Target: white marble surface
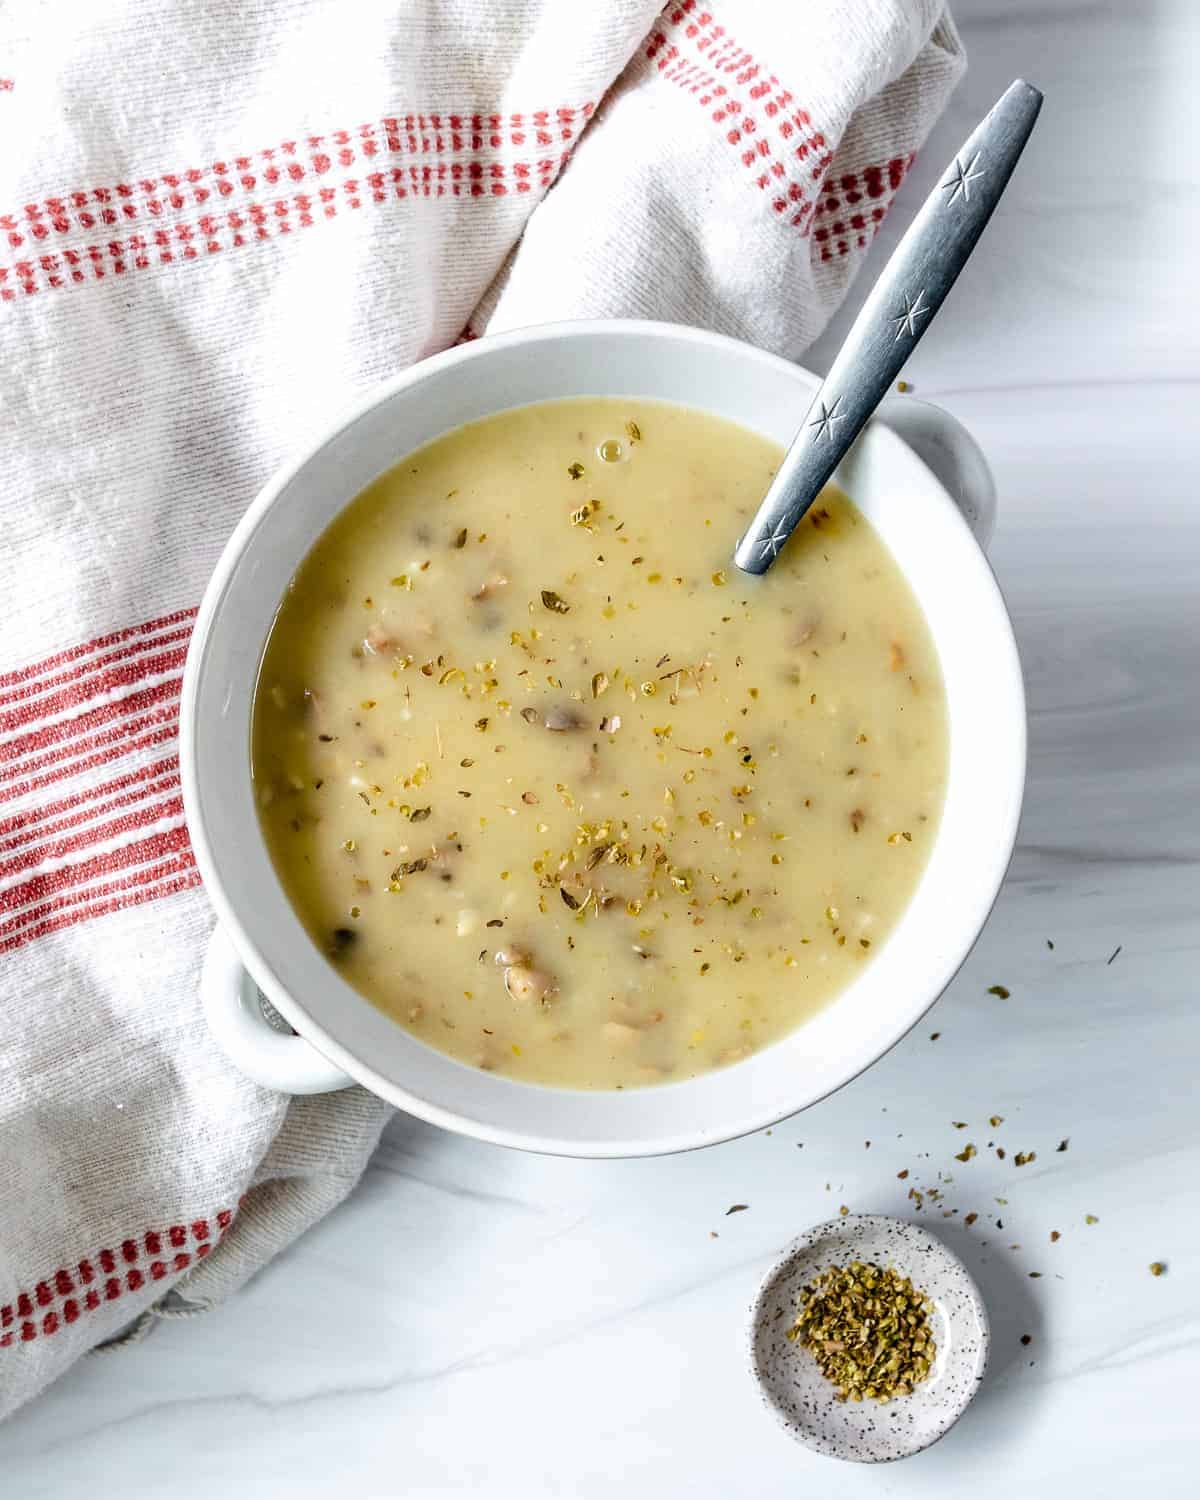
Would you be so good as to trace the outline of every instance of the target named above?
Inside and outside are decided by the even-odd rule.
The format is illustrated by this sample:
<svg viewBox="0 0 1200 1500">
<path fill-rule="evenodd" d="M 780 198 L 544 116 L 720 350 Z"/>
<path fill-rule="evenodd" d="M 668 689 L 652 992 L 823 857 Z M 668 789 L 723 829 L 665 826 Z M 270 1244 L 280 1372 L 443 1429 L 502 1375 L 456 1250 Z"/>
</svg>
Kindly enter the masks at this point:
<svg viewBox="0 0 1200 1500">
<path fill-rule="evenodd" d="M 908 373 L 919 395 L 942 401 L 974 429 L 995 464 L 1003 511 L 992 553 L 1021 638 L 1031 704 L 1031 777 L 1018 855 L 992 921 L 968 965 L 927 1021 L 883 1062 L 827 1103 L 772 1131 L 683 1159 L 581 1164 L 504 1153 L 398 1118 L 355 1197 L 226 1307 L 121 1354 L 92 1359 L 0 1431 L 0 1488 L 7 1497 L 413 1496 L 712 1496 L 794 1494 L 933 1496 L 1194 1494 L 1200 1337 L 1200 1132 L 1195 1105 L 1200 825 L 1200 519 L 1193 476 L 1200 468 L 1200 342 L 1191 272 L 1200 233 L 1194 69 L 1200 18 L 1191 0 L 1105 5 L 1073 0 L 956 0 L 973 68 L 904 197 L 910 209 L 961 136 L 1010 77 L 1024 72 L 1049 95 L 1030 154 L 972 268 Z M 839 1207 L 905 1213 L 907 1186 L 943 1170 L 956 1179 L 922 1220 L 945 1235 L 978 1275 L 994 1320 L 993 1365 L 980 1397 L 944 1443 L 887 1470 L 837 1466 L 794 1445 L 761 1409 L 742 1363 L 743 1320 L 760 1276 L 795 1232 Z M 1007 1144 L 1009 1159 L 951 1160 L 967 1137 Z M 907 215 L 902 207 L 874 253 L 878 261 Z M 1012 1153 L 1033 1149 L 1038 1160 L 1017 1170 Z M 824 367 L 836 329 L 811 359 Z"/>
</svg>

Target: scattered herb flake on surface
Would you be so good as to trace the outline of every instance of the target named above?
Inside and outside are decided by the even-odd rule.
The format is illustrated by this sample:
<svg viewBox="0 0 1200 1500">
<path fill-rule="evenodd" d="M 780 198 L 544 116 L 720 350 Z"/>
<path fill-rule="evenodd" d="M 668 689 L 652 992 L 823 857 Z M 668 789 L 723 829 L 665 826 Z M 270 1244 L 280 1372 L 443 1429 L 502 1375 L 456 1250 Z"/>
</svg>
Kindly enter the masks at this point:
<svg viewBox="0 0 1200 1500">
<path fill-rule="evenodd" d="M 1089 1213 L 1085 1215 L 1085 1223 L 1090 1226 L 1099 1222 L 1098 1216 Z"/>
<path fill-rule="evenodd" d="M 1149 1269 L 1151 1275 L 1155 1277 L 1160 1277 L 1166 1273 L 1167 1267 L 1166 1263 L 1159 1261 L 1155 1261 L 1150 1264 Z"/>
<path fill-rule="evenodd" d="M 748 1210 L 749 1205 L 744 1203 L 736 1203 L 727 1209 L 726 1214 L 727 1217 L 733 1214 Z"/>
<path fill-rule="evenodd" d="M 1106 961 L 1106 966 L 1111 965 L 1122 950 L 1123 945 L 1118 945 Z"/>
<path fill-rule="evenodd" d="M 1067 1151 L 1069 1146 L 1069 1138 L 1064 1138 L 1056 1148 L 1056 1152 L 1061 1153 Z"/>
<path fill-rule="evenodd" d="M 569 465 L 567 471 L 572 480 L 577 480 L 582 477 L 585 472 L 584 465 L 577 461 Z"/>
<path fill-rule="evenodd" d="M 569 612 L 570 605 L 553 590 L 542 589 L 540 595 L 543 606 L 549 611 L 562 614 Z"/>
<path fill-rule="evenodd" d="M 1007 999 L 1011 996 L 1008 988 L 999 984 L 989 986 L 987 993 L 994 995 L 1002 999 Z"/>
</svg>

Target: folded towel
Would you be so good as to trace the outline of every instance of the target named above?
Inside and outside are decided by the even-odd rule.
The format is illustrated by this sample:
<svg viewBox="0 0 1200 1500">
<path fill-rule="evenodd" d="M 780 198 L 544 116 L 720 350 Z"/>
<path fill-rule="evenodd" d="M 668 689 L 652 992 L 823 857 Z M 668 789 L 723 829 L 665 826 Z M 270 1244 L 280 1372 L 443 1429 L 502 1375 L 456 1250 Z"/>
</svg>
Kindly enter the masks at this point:
<svg viewBox="0 0 1200 1500">
<path fill-rule="evenodd" d="M 0 1416 L 34 1394 L 86 1350 L 179 1297 L 201 1306 L 228 1293 L 350 1191 L 377 1139 L 387 1108 L 362 1089 L 291 1101 L 237 1076 L 214 1045 L 197 1006 L 198 967 L 212 923 L 184 827 L 176 751 L 179 682 L 196 604 L 227 535 L 270 472 L 375 382 L 465 334 L 566 317 L 645 315 L 706 325 L 796 357 L 840 300 L 964 62 L 941 0 L 677 0 L 603 0 L 569 6 L 549 0 L 206 0 L 112 0 L 101 6 L 10 8 L 0 15 L 0 516 L 7 543 L 0 557 L 0 973 Z"/>
</svg>

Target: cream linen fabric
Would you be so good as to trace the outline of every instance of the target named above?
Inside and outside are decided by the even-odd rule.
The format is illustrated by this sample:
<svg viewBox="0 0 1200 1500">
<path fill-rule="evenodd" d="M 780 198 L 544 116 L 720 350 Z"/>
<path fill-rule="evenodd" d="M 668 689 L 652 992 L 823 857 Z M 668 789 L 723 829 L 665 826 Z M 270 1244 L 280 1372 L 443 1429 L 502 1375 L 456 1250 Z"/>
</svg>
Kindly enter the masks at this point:
<svg viewBox="0 0 1200 1500">
<path fill-rule="evenodd" d="M 705 324 L 796 357 L 823 327 L 964 63 L 939 0 L 732 0 L 660 8 L 656 0 L 244 0 L 70 0 L 62 6 L 11 0 L 0 11 L 0 696 L 0 1415 L 171 1293 L 200 1305 L 228 1294 L 346 1194 L 363 1171 L 387 1111 L 363 1090 L 290 1101 L 238 1077 L 214 1047 L 197 1009 L 197 973 L 212 920 L 187 846 L 174 751 L 180 673 L 193 611 L 226 536 L 268 474 L 375 382 L 462 335 L 565 317 L 636 314 Z"/>
</svg>

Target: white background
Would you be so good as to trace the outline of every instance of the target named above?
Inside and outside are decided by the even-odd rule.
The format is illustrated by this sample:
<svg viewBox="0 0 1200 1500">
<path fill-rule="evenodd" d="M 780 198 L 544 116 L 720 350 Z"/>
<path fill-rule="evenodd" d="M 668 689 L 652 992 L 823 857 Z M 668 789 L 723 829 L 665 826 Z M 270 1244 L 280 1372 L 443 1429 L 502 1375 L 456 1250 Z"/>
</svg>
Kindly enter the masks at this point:
<svg viewBox="0 0 1200 1500">
<path fill-rule="evenodd" d="M 1018 855 L 993 919 L 970 962 L 922 1027 L 840 1095 L 772 1132 L 679 1159 L 603 1164 L 544 1160 L 472 1144 L 400 1117 L 353 1199 L 227 1306 L 124 1352 L 93 1358 L 0 1430 L 0 1488 L 10 1497 L 411 1496 L 709 1496 L 840 1495 L 1174 1497 L 1195 1494 L 1200 1197 L 1197 1071 L 1200 575 L 1197 267 L 1200 9 L 1188 0 L 1099 5 L 1073 0 L 955 0 L 972 67 L 871 254 L 876 268 L 955 147 L 1012 77 L 1025 74 L 1048 95 L 1035 140 L 966 276 L 906 373 L 917 394 L 944 403 L 978 434 L 999 478 L 1002 517 L 991 553 L 1017 627 L 1031 699 L 1031 776 Z M 977 1275 L 993 1315 L 993 1364 L 979 1398 L 942 1445 L 881 1470 L 835 1465 L 794 1444 L 764 1413 L 743 1364 L 743 1320 L 759 1279 L 794 1233 L 837 1210 L 905 1212 L 908 1185 L 955 1177 L 921 1219 L 944 1234 Z M 1009 1148 L 960 1166 L 954 1118 Z M 871 276 L 808 361 L 823 370 Z"/>
</svg>

